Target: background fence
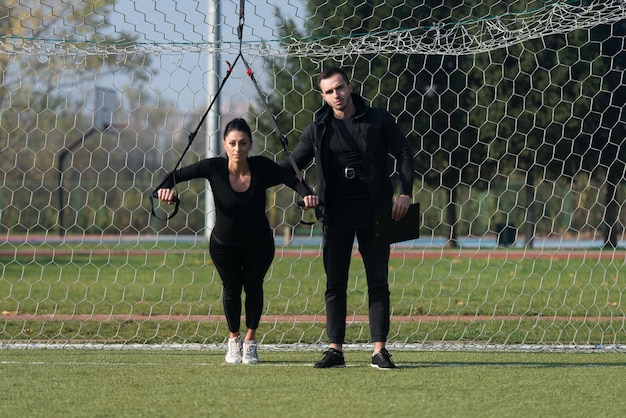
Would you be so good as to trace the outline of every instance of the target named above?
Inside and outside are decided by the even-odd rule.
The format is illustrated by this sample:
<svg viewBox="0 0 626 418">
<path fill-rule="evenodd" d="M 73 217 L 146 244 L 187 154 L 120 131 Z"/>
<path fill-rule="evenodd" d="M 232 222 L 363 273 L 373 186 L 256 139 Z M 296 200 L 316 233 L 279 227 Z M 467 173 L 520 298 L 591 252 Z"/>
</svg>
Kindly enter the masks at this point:
<svg viewBox="0 0 626 418">
<path fill-rule="evenodd" d="M 221 317 L 220 282 L 204 250 L 213 212 L 203 181 L 180 185 L 181 213 L 166 223 L 150 217 L 150 193 L 180 156 L 227 71 L 232 72 L 183 164 L 220 153 L 220 127 L 234 117 L 245 117 L 254 129 L 255 153 L 279 160 L 285 154 L 260 100 L 266 100 L 292 146 L 321 103 L 315 80 L 320 70 L 329 64 L 345 66 L 357 90 L 374 105 L 390 109 L 410 141 L 416 160 L 415 200 L 423 210 L 422 239 L 394 247 L 391 277 L 397 343 L 451 342 L 567 344 L 617 343 L 623 339 L 623 287 L 619 279 L 623 263 L 625 136 L 624 45 L 626 6 L 622 1 L 467 1 L 453 5 L 440 1 L 339 2 L 326 0 L 115 2 L 9 0 L 0 6 L 0 241 L 3 275 L 0 281 L 1 339 L 5 341 L 206 342 L 221 341 L 226 332 Z M 323 270 L 320 265 L 319 226 L 303 227 L 292 191 L 279 188 L 271 190 L 267 212 L 280 250 L 267 282 L 267 341 L 286 343 L 323 342 Z M 364 272 L 356 256 L 352 270 L 352 342 L 366 342 Z M 241 50 L 266 95 L 258 97 L 244 65 L 230 65 Z M 308 167 L 304 176 L 314 185 L 314 170 Z"/>
</svg>

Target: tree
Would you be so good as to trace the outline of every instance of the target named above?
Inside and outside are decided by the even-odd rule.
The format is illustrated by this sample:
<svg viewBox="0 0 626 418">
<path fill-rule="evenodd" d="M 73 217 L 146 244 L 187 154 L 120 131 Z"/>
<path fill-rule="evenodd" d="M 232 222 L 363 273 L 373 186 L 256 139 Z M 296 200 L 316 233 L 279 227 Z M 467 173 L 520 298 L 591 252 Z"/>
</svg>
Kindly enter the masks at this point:
<svg viewBox="0 0 626 418">
<path fill-rule="evenodd" d="M 589 140 L 589 148 L 583 161 L 583 166 L 605 185 L 605 198 L 602 219 L 605 246 L 611 248 L 618 247 L 618 235 L 624 228 L 620 221 L 620 214 L 623 200 L 619 195 L 620 187 L 626 175 L 626 115 L 624 114 L 626 105 L 626 79 L 623 72 L 626 67 L 626 57 L 624 41 L 626 33 L 626 23 L 622 21 L 609 25 L 603 25 L 591 30 L 591 39 L 595 48 L 588 55 L 592 63 L 591 74 L 597 81 L 597 91 L 592 100 L 592 111 L 586 120 L 584 131 Z"/>
<path fill-rule="evenodd" d="M 56 223 L 57 214 L 52 205 L 51 191 L 56 189 L 59 174 L 53 167 L 56 153 L 86 133 L 93 123 L 93 115 L 84 107 L 100 76 L 108 72 L 133 71 L 132 81 L 139 84 L 148 78 L 151 58 L 142 54 L 126 55 L 123 60 L 115 54 L 80 54 L 80 47 L 99 43 L 133 42 L 137 35 L 114 30 L 107 19 L 115 1 L 108 0 L 59 2 L 53 6 L 34 0 L 10 0 L 0 4 L 0 33 L 6 48 L 0 51 L 0 136 L 4 142 L 0 146 L 3 158 L 0 162 L 3 185 L 11 185 L 5 194 L 6 208 L 3 212 L 3 222 L 7 228 L 53 227 Z"/>
<path fill-rule="evenodd" d="M 525 185 L 523 199 L 517 206 L 525 208 L 525 228 L 526 244 L 531 246 L 536 233 L 537 213 L 546 213 L 547 202 L 541 201 L 535 191 L 541 182 L 553 182 L 563 178 L 570 182 L 581 173 L 583 157 L 589 150 L 589 134 L 584 132 L 584 123 L 592 114 L 592 99 L 601 89 L 600 78 L 594 76 L 594 72 L 606 70 L 594 58 L 593 51 L 598 46 L 589 41 L 588 30 L 577 30 L 565 35 L 553 35 L 476 56 L 470 84 L 476 92 L 478 106 L 471 113 L 470 118 L 472 125 L 479 127 L 481 141 L 490 142 L 490 160 L 499 161 L 498 173 L 503 176 L 522 175 Z"/>
</svg>

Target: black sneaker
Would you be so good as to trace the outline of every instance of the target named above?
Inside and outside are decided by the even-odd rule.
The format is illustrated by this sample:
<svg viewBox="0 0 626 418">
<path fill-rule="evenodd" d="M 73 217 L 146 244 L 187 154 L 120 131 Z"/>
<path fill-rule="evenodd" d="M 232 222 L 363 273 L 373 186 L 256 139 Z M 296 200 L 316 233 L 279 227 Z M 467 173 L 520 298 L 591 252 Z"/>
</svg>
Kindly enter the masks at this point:
<svg viewBox="0 0 626 418">
<path fill-rule="evenodd" d="M 337 350 L 330 347 L 324 354 L 323 358 L 318 362 L 314 364 L 314 368 L 339 368 L 346 367 L 344 356 L 342 351 Z"/>
<path fill-rule="evenodd" d="M 397 367 L 391 360 L 391 356 L 388 351 L 384 347 L 380 351 L 372 356 L 371 367 L 386 370 L 393 369 Z"/>
</svg>

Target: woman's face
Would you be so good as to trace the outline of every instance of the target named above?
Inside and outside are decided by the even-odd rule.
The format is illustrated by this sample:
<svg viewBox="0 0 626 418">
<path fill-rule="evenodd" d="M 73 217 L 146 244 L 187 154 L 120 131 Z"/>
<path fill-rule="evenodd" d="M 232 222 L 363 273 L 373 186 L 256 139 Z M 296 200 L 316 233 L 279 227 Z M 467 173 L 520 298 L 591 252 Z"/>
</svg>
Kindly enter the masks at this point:
<svg viewBox="0 0 626 418">
<path fill-rule="evenodd" d="M 233 130 L 228 133 L 224 139 L 224 148 L 229 160 L 235 162 L 239 162 L 247 159 L 252 146 L 252 142 L 248 135 L 245 132 L 237 130 Z"/>
</svg>

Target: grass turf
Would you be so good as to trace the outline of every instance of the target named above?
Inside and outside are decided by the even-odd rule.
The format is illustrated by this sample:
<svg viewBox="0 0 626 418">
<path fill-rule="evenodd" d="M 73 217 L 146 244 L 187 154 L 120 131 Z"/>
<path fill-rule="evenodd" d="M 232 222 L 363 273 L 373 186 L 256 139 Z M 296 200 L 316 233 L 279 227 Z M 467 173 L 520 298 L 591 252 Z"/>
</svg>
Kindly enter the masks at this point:
<svg viewBox="0 0 626 418">
<path fill-rule="evenodd" d="M 224 321 L 165 320 L 153 319 L 153 315 L 214 316 L 222 319 L 221 282 L 206 252 L 191 247 L 178 249 L 100 248 L 94 252 L 83 246 L 20 253 L 10 248 L 1 254 L 0 311 L 8 313 L 0 318 L 0 341 L 69 341 L 161 343 L 221 343 L 226 335 Z M 603 258 L 587 254 L 583 257 L 516 257 L 512 251 L 506 258 L 472 255 L 463 257 L 442 255 L 432 258 L 393 258 L 390 263 L 390 288 L 393 315 L 417 317 L 419 321 L 393 322 L 389 341 L 406 343 L 437 341 L 486 342 L 496 344 L 625 344 L 623 297 L 623 285 L 618 279 L 626 267 L 624 256 Z M 290 257 L 278 255 L 265 281 L 265 317 L 273 315 L 323 316 L 325 279 L 321 256 Z M 323 320 L 313 324 L 268 321 L 259 328 L 262 343 L 325 342 Z M 367 315 L 367 289 L 362 261 L 356 256 L 352 262 L 347 309 L 350 315 Z M 370 337 L 366 325 L 357 323 L 348 327 L 347 342 L 366 343 Z M 70 315 L 67 320 L 45 320 L 44 315 Z M 77 319 L 72 315 L 103 316 L 108 319 Z M 11 313 L 40 316 L 27 319 L 14 318 Z"/>
<path fill-rule="evenodd" d="M 0 416 L 22 417 L 197 416 L 225 417 L 250 415 L 261 417 L 379 417 L 401 417 L 416 416 L 439 417 L 506 417 L 549 416 L 586 417 L 622 416 L 624 409 L 623 394 L 626 390 L 625 361 L 621 353 L 558 353 L 438 352 L 394 351 L 394 359 L 401 368 L 382 372 L 369 366 L 369 351 L 346 351 L 348 367 L 341 369 L 318 370 L 311 367 L 321 354 L 317 351 L 267 351 L 260 348 L 261 363 L 257 365 L 224 365 L 222 351 L 176 351 L 40 350 L 0 350 Z"/>
</svg>

